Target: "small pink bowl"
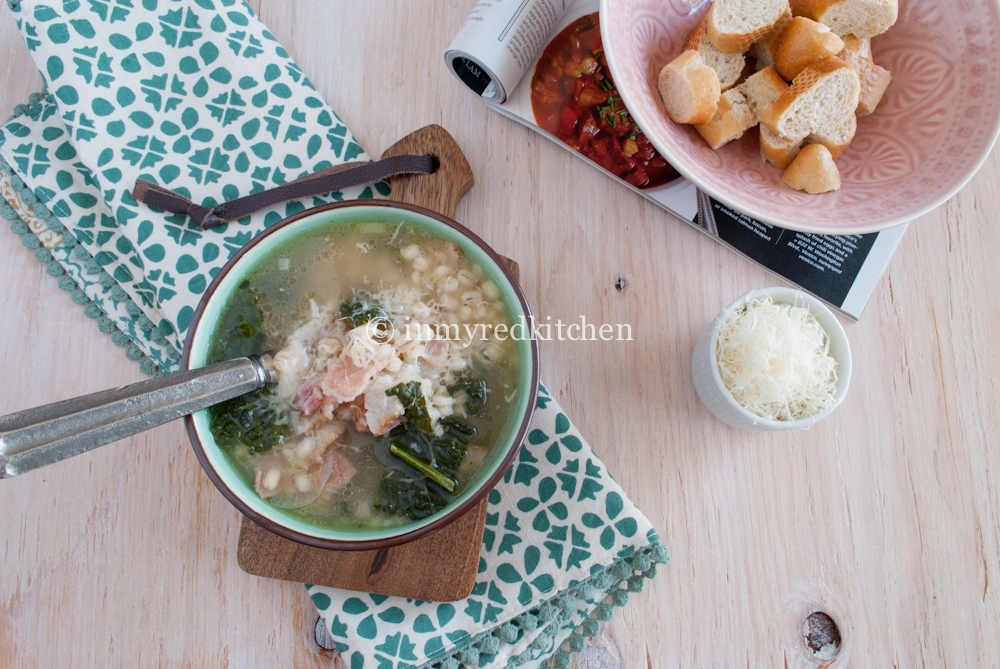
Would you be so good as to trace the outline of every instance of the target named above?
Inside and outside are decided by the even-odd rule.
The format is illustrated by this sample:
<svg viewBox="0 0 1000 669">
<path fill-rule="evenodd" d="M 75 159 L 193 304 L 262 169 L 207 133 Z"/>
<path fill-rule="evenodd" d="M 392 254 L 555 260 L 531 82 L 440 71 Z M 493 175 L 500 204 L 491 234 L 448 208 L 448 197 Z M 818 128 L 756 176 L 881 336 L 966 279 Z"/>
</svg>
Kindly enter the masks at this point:
<svg viewBox="0 0 1000 669">
<path fill-rule="evenodd" d="M 1000 6 L 996 0 L 900 0 L 897 24 L 873 40 L 874 61 L 891 72 L 893 80 L 874 115 L 859 118 L 856 138 L 838 162 L 843 187 L 835 193 L 811 195 L 790 188 L 781 182 L 783 172 L 761 161 L 756 130 L 714 152 L 691 126 L 674 124 L 665 113 L 656 85 L 659 70 L 681 52 L 685 36 L 707 11 L 708 0 L 601 0 L 600 10 L 602 38 L 608 64 L 626 107 L 655 147 L 683 175 L 714 198 L 761 221 L 795 230 L 824 234 L 859 234 L 886 229 L 912 220 L 938 207 L 964 186 L 984 162 L 1000 132 Z"/>
</svg>

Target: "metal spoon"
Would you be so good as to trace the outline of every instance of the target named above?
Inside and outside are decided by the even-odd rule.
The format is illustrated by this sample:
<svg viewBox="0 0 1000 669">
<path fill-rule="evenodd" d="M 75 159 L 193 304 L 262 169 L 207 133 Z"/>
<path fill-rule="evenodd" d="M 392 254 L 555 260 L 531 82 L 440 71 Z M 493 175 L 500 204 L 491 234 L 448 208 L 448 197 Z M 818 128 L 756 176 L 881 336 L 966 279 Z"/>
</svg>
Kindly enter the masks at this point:
<svg viewBox="0 0 1000 669">
<path fill-rule="evenodd" d="M 246 394 L 276 381 L 276 373 L 269 354 L 256 358 L 241 358 L 30 409 L 0 417 L 0 479 L 16 476 L 152 428 L 232 398 Z"/>
</svg>

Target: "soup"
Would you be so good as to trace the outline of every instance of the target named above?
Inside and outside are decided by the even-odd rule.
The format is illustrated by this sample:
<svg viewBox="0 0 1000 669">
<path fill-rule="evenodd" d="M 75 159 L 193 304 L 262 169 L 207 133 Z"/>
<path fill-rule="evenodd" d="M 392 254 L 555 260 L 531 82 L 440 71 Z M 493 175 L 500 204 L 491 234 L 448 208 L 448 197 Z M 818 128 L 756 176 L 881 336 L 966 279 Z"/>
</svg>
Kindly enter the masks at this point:
<svg viewBox="0 0 1000 669">
<path fill-rule="evenodd" d="M 578 18 L 553 38 L 540 57 L 531 81 L 531 102 L 533 114 L 539 126 L 619 178 L 641 189 L 652 188 L 678 178 L 678 174 L 655 149 L 633 120 L 625 106 L 608 69 L 602 45 L 598 16 L 597 12 Z"/>
<path fill-rule="evenodd" d="M 308 523 L 340 530 L 363 530 L 404 525 L 438 512 L 469 487 L 490 462 L 491 448 L 510 427 L 521 399 L 518 357 L 510 333 L 511 319 L 496 285 L 454 243 L 434 237 L 410 223 L 359 223 L 296 238 L 248 275 L 223 309 L 211 338 L 209 363 L 272 351 L 279 380 L 272 386 L 211 408 L 209 426 L 217 444 L 255 492 L 270 504 Z"/>
</svg>

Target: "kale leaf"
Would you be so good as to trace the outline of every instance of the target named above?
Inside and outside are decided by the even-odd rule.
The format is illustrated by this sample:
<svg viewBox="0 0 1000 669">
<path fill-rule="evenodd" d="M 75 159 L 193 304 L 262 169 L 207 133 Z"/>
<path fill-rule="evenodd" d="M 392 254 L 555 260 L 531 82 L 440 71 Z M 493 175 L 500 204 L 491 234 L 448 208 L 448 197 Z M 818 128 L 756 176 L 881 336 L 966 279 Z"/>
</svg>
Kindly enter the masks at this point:
<svg viewBox="0 0 1000 669">
<path fill-rule="evenodd" d="M 385 391 L 386 396 L 397 396 L 404 408 L 404 414 L 408 422 L 414 425 L 424 432 L 432 433 L 432 426 L 425 399 L 419 382 L 414 381 L 407 383 L 400 383 Z"/>
<path fill-rule="evenodd" d="M 486 402 L 489 390 L 484 380 L 480 378 L 464 378 L 459 380 L 454 384 L 448 386 L 447 389 L 451 394 L 462 393 L 465 395 L 465 401 L 466 409 L 469 415 L 476 415 L 481 408 Z"/>
<path fill-rule="evenodd" d="M 474 428 L 453 417 L 439 419 L 439 423 L 444 429 L 444 434 L 440 437 L 421 430 L 412 423 L 405 423 L 398 426 L 388 433 L 393 442 L 405 448 L 415 456 L 423 460 L 451 478 L 456 478 L 460 465 L 466 454 L 468 444 L 477 432 Z"/>
<path fill-rule="evenodd" d="M 449 503 L 445 495 L 433 487 L 422 477 L 414 477 L 400 469 L 389 468 L 383 476 L 379 484 L 378 499 L 374 505 L 376 509 L 391 515 L 405 515 L 414 520 L 422 519 L 444 508 Z"/>
<path fill-rule="evenodd" d="M 340 315 L 350 321 L 355 328 L 374 320 L 389 320 L 389 314 L 370 299 L 370 295 L 366 292 L 358 292 L 353 299 L 346 300 L 340 305 L 339 310 Z"/>
<path fill-rule="evenodd" d="M 459 443 L 463 446 L 467 446 L 477 432 L 475 428 L 466 424 L 458 418 L 452 417 L 439 418 L 439 425 L 443 427 L 444 431 L 442 439 L 447 439 Z"/>
<path fill-rule="evenodd" d="M 432 463 L 425 461 L 416 456 L 400 442 L 394 440 L 390 446 L 390 453 L 398 458 L 416 470 L 421 474 L 444 489 L 449 493 L 454 493 L 458 484 L 457 480 L 443 473 L 433 466 Z"/>
<path fill-rule="evenodd" d="M 270 389 L 265 388 L 243 396 L 237 397 L 212 407 L 210 429 L 215 440 L 222 448 L 230 448 L 240 444 L 247 447 L 251 452 L 260 453 L 268 451 L 283 441 L 284 429 L 288 419 L 286 413 L 269 400 Z"/>
<path fill-rule="evenodd" d="M 244 281 L 234 293 L 231 300 L 213 334 L 213 343 L 209 358 L 211 363 L 216 363 L 237 358 L 264 354 L 267 350 L 268 339 L 263 326 L 264 313 L 259 304 L 259 296 L 256 290 L 251 289 L 249 281 Z"/>
<path fill-rule="evenodd" d="M 287 416 L 269 400 L 272 391 L 265 388 L 221 403 L 210 408 L 210 429 L 217 443 L 225 449 L 241 444 L 256 453 L 265 452 L 282 442 Z M 249 281 L 244 281 L 234 293 L 214 332 L 209 361 L 215 363 L 242 357 L 260 355 L 268 351 L 268 339 L 263 326 L 264 313 L 259 304 L 260 298 L 257 292 L 251 288 Z"/>
<path fill-rule="evenodd" d="M 411 476 L 399 468 L 388 467 L 380 482 L 379 499 L 375 507 L 389 514 L 404 514 L 415 520 L 435 512 L 446 506 L 450 498 L 438 488 L 451 493 L 457 485 L 457 473 L 467 452 L 467 445 L 477 432 L 474 428 L 453 417 L 438 420 L 444 431 L 440 437 L 420 429 L 412 422 L 403 423 L 388 433 L 391 440 L 390 452 L 398 459 L 418 472 L 418 476 Z M 451 483 L 447 487 L 443 485 L 446 481 Z"/>
</svg>

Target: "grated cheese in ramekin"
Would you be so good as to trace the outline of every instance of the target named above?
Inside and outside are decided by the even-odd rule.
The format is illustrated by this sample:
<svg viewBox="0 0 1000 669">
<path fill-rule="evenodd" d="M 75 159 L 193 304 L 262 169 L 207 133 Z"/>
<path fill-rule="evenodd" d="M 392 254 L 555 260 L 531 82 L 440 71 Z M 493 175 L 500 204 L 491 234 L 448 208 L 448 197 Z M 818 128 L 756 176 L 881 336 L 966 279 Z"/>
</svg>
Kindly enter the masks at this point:
<svg viewBox="0 0 1000 669">
<path fill-rule="evenodd" d="M 795 421 L 821 412 L 835 404 L 837 363 L 830 353 L 830 338 L 808 308 L 775 302 L 769 297 L 749 299 L 746 304 L 728 314 L 719 328 L 716 346 L 716 361 L 723 384 L 741 406 L 761 418 L 777 421 Z"/>
</svg>

